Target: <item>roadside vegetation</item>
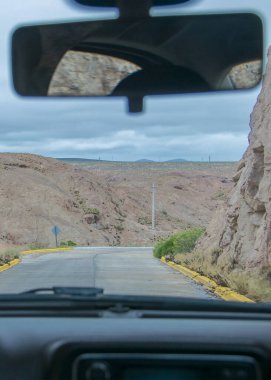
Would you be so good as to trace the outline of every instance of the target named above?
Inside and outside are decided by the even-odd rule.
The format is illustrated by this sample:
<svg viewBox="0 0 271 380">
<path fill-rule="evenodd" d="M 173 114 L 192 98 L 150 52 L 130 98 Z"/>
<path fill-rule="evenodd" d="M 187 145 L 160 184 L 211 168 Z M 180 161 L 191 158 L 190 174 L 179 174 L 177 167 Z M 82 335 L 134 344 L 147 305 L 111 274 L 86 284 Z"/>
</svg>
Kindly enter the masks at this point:
<svg viewBox="0 0 271 380">
<path fill-rule="evenodd" d="M 30 244 L 27 247 L 28 250 L 36 250 L 45 249 L 49 248 L 49 244 L 38 242 L 34 242 Z M 66 247 L 73 247 L 77 245 L 74 241 L 70 240 L 66 241 L 61 241 L 59 245 L 59 247 L 63 248 Z"/>
<path fill-rule="evenodd" d="M 155 244 L 153 252 L 154 256 L 160 259 L 163 257 L 178 264 L 182 265 L 214 280 L 219 286 L 226 286 L 256 301 L 271 301 L 271 267 L 260 270 L 256 270 L 248 272 L 243 271 L 242 268 L 237 267 L 233 259 L 224 259 L 224 262 L 218 259 L 221 253 L 220 249 L 215 249 L 210 252 L 202 252 L 195 249 L 198 240 L 203 235 L 205 230 L 202 228 L 192 228 L 174 234 L 165 239 L 161 240 Z"/>
<path fill-rule="evenodd" d="M 172 235 L 165 239 L 161 240 L 157 242 L 154 248 L 154 257 L 161 258 L 165 256 L 169 256 L 173 258 L 178 253 L 188 253 L 193 251 L 195 247 L 197 241 L 203 234 L 205 230 L 202 228 L 190 228 L 192 229 L 187 229 Z"/>
<path fill-rule="evenodd" d="M 16 259 L 20 258 L 20 253 L 22 250 L 22 248 L 20 247 L 14 247 L 10 248 L 0 249 L 0 266 L 4 265 L 13 260 Z"/>
<path fill-rule="evenodd" d="M 208 253 L 204 253 L 199 251 L 194 251 L 185 255 L 179 253 L 174 256 L 173 261 L 178 264 L 182 265 L 214 280 L 218 285 L 230 287 L 232 289 L 256 301 L 262 301 L 264 302 L 271 301 L 271 267 L 260 270 L 254 270 L 250 272 L 244 271 L 233 262 L 230 259 L 221 263 L 217 264 L 218 250 L 213 251 Z"/>
<path fill-rule="evenodd" d="M 21 255 L 21 251 L 22 252 L 26 250 L 33 250 L 44 249 L 48 248 L 48 245 L 37 242 L 35 242 L 25 246 L 15 246 L 7 248 L 0 248 L 0 267 L 10 262 L 15 259 L 19 259 Z M 67 240 L 69 241 L 63 241 L 60 243 L 60 247 L 73 247 L 77 245 L 76 243 L 71 240 Z"/>
<path fill-rule="evenodd" d="M 36 241 L 33 241 L 35 242 L 29 244 L 27 248 L 29 250 L 35 250 L 44 249 L 48 248 L 48 244 Z"/>
<path fill-rule="evenodd" d="M 60 242 L 60 246 L 61 248 L 70 247 L 75 247 L 77 244 L 74 242 L 70 240 L 66 241 L 62 241 Z"/>
<path fill-rule="evenodd" d="M 172 235 L 167 238 L 157 242 L 154 248 L 153 253 L 155 257 L 160 258 L 165 257 L 166 260 L 169 260 L 186 267 L 212 279 L 219 285 L 228 287 L 256 301 L 271 301 L 271 268 L 266 268 L 248 273 L 236 266 L 236 263 L 230 259 L 224 259 L 224 262 L 218 262 L 218 258 L 221 253 L 219 249 L 214 249 L 212 252 L 204 253 L 195 249 L 197 242 L 204 232 L 204 228 L 188 229 Z"/>
</svg>

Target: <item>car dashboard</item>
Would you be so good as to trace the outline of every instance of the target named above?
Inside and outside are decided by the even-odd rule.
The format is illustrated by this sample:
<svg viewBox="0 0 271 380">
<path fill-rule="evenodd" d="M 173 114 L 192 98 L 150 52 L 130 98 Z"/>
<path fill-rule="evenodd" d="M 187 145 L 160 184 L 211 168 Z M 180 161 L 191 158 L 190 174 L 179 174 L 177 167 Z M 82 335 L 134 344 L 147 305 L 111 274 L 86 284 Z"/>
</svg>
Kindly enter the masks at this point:
<svg viewBox="0 0 271 380">
<path fill-rule="evenodd" d="M 84 308 L 68 311 L 63 309 L 42 311 L 34 308 L 24 309 L 2 308 L 0 315 L 0 369 L 1 377 L 6 380 L 126 380 L 203 380 L 207 379 L 228 380 L 242 380 L 271 379 L 271 312 L 251 312 L 253 305 L 247 306 L 243 313 L 239 311 L 232 313 L 228 311 L 184 311 L 133 310 L 117 305 L 114 310 L 101 312 L 87 312 Z M 220 305 L 227 304 L 217 301 Z"/>
</svg>

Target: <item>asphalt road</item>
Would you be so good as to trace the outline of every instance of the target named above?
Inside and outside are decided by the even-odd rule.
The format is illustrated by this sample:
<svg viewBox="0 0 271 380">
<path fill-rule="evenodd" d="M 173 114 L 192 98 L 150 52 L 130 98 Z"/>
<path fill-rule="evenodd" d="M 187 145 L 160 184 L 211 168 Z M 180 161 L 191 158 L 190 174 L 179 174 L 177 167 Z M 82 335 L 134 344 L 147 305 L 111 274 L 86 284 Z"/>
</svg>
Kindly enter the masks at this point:
<svg viewBox="0 0 271 380">
<path fill-rule="evenodd" d="M 23 257 L 20 264 L 0 274 L 0 293 L 16 293 L 35 288 L 57 286 L 80 286 L 103 287 L 106 294 L 123 294 L 156 295 L 208 298 L 214 297 L 202 287 L 152 256 L 152 250 L 148 248 L 111 248 L 97 248 L 77 249 L 73 251 L 65 251 L 46 253 L 37 253 Z"/>
</svg>

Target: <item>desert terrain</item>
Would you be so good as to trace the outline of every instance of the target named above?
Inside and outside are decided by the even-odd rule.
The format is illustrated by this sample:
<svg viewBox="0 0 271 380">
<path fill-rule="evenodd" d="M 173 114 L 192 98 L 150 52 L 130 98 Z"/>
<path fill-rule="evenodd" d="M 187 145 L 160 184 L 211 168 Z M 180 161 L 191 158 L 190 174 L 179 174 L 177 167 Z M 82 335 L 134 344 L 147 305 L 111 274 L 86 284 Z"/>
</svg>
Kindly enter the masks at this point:
<svg viewBox="0 0 271 380">
<path fill-rule="evenodd" d="M 52 247 L 56 244 L 51 230 L 56 224 L 60 229 L 59 241 L 71 240 L 79 245 L 126 246 L 150 246 L 158 239 L 185 228 L 195 226 L 207 226 L 215 210 L 225 203 L 228 194 L 233 187 L 232 176 L 235 170 L 235 163 L 191 163 L 187 162 L 165 163 L 140 163 L 93 161 L 64 161 L 28 154 L 1 153 L 0 158 L 0 246 L 19 245 L 30 245 Z M 151 229 L 151 200 L 153 182 L 156 187 L 156 229 Z"/>
</svg>

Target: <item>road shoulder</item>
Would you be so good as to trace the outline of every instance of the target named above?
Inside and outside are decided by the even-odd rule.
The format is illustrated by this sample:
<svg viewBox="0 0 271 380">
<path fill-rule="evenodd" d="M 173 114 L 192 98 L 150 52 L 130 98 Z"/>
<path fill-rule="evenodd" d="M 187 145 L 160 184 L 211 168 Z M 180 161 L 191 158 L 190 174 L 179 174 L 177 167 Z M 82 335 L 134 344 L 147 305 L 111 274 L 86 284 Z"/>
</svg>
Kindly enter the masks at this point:
<svg viewBox="0 0 271 380">
<path fill-rule="evenodd" d="M 200 275 L 199 273 L 189 269 L 181 265 L 175 263 L 171 261 L 167 261 L 164 257 L 161 260 L 163 263 L 169 266 L 178 271 L 184 275 L 192 279 L 196 282 L 202 285 L 214 294 L 224 300 L 229 301 L 235 301 L 242 302 L 253 303 L 254 301 L 240 294 L 233 290 L 228 287 L 223 287 L 219 285 L 214 281 L 205 276 Z"/>
</svg>

